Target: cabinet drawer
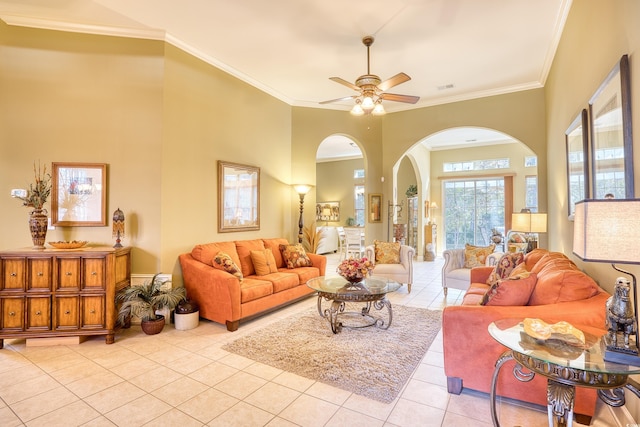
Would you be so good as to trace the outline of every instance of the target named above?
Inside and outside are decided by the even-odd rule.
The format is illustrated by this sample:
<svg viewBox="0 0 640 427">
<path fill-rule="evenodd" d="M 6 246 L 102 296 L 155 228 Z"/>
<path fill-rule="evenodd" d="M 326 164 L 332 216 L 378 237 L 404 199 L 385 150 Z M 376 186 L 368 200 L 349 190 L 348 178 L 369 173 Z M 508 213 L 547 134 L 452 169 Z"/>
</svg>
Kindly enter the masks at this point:
<svg viewBox="0 0 640 427">
<path fill-rule="evenodd" d="M 0 290 L 8 290 L 25 291 L 25 275 L 26 267 L 25 269 L 26 262 L 25 258 L 1 258 L 2 269 L 2 280 L 0 283 Z"/>
<path fill-rule="evenodd" d="M 27 286 L 28 290 L 50 290 L 52 285 L 52 258 L 27 258 L 28 270 L 27 268 L 28 274 Z"/>
<path fill-rule="evenodd" d="M 78 314 L 79 310 L 78 306 L 79 302 L 79 297 L 75 296 L 69 297 L 59 297 L 55 296 L 55 315 L 54 330 L 63 330 L 78 329 L 78 321 L 79 317 Z"/>
<path fill-rule="evenodd" d="M 79 257 L 77 258 L 57 258 L 58 266 L 58 273 L 57 288 L 61 290 L 79 290 L 81 281 L 80 270 L 81 261 Z"/>
<path fill-rule="evenodd" d="M 27 330 L 50 330 L 51 320 L 51 314 L 50 310 L 51 304 L 51 297 L 47 296 L 34 297 L 29 296 L 26 298 L 27 302 L 27 320 L 26 322 Z"/>
<path fill-rule="evenodd" d="M 94 288 L 105 289 L 105 270 L 106 264 L 104 258 L 99 259 L 89 258 L 83 258 L 83 271 L 84 275 L 83 280 L 83 288 Z"/>
<path fill-rule="evenodd" d="M 8 297 L 0 299 L 0 303 L 2 316 L 0 320 L 0 328 L 1 332 L 24 331 L 24 297 Z"/>
<path fill-rule="evenodd" d="M 81 299 L 81 328 L 86 329 L 105 328 L 105 296 L 83 296 Z"/>
</svg>

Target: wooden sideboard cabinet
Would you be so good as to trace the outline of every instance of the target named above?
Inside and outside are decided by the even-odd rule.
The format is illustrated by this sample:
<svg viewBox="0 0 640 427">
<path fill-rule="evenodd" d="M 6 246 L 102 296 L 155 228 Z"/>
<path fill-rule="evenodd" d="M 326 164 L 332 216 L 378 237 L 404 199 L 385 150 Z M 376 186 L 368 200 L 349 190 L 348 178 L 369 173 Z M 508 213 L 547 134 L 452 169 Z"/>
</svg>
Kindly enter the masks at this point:
<svg viewBox="0 0 640 427">
<path fill-rule="evenodd" d="M 0 252 L 0 349 L 4 344 L 4 339 L 104 335 L 107 344 L 113 343 L 116 317 L 115 296 L 118 291 L 130 285 L 131 271 L 130 248 L 87 247 L 73 250 L 46 249 L 42 250 L 25 249 Z"/>
</svg>

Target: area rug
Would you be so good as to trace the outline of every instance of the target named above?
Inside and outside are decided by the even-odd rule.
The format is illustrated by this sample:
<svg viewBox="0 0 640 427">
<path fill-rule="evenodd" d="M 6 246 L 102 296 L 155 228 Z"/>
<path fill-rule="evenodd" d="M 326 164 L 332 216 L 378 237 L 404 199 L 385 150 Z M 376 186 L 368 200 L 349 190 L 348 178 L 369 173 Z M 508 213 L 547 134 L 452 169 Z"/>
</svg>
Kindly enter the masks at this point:
<svg viewBox="0 0 640 427">
<path fill-rule="evenodd" d="M 343 328 L 339 334 L 333 334 L 328 321 L 320 317 L 317 309 L 309 309 L 273 323 L 223 346 L 225 350 L 280 369 L 386 403 L 394 400 L 421 360 L 441 327 L 441 311 L 436 311 L 397 305 L 393 309 L 392 325 L 386 331 L 375 327 L 359 328 Z"/>
</svg>

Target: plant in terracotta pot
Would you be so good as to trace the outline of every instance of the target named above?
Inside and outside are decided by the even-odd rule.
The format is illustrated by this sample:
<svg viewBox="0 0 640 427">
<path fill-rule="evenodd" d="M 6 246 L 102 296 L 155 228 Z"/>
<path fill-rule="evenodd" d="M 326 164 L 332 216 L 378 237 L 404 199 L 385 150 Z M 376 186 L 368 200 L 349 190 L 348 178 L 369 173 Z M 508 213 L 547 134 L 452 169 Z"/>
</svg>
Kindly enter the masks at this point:
<svg viewBox="0 0 640 427">
<path fill-rule="evenodd" d="M 117 302 L 121 304 L 118 315 L 118 320 L 120 324 L 124 324 L 133 316 L 140 318 L 142 330 L 149 335 L 159 333 L 165 325 L 165 317 L 156 313 L 156 311 L 165 308 L 172 310 L 176 307 L 176 305 L 186 298 L 186 291 L 184 287 L 172 288 L 170 280 L 162 280 L 158 278 L 160 273 L 154 275 L 151 281 L 146 281 L 142 284 L 128 287 L 119 292 L 116 297 Z"/>
</svg>

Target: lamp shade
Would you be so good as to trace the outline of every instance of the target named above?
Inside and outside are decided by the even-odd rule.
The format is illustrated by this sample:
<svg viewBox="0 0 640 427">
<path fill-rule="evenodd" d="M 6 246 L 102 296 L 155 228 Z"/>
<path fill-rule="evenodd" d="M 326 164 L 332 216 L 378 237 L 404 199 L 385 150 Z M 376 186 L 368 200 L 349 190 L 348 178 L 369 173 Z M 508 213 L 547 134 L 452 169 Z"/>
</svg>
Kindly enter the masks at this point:
<svg viewBox="0 0 640 427">
<path fill-rule="evenodd" d="M 308 193 L 311 188 L 311 186 L 310 185 L 302 184 L 296 184 L 298 185 L 294 185 L 294 188 L 297 193 L 301 195 L 305 195 Z"/>
<path fill-rule="evenodd" d="M 636 264 L 640 264 L 640 253 L 637 248 L 640 241 L 640 227 L 638 223 L 640 216 L 640 199 L 600 199 L 598 200 L 584 200 L 576 203 L 576 209 L 574 219 L 574 230 L 573 253 L 583 260 L 599 262 Z"/>
<path fill-rule="evenodd" d="M 511 230 L 528 233 L 545 233 L 547 230 L 547 213 L 539 213 L 521 212 L 512 214 L 512 221 Z"/>
</svg>

